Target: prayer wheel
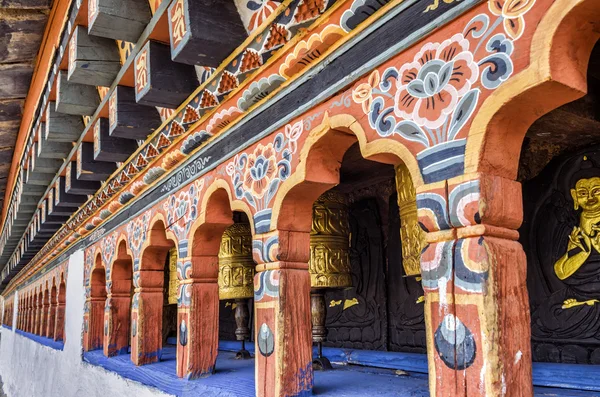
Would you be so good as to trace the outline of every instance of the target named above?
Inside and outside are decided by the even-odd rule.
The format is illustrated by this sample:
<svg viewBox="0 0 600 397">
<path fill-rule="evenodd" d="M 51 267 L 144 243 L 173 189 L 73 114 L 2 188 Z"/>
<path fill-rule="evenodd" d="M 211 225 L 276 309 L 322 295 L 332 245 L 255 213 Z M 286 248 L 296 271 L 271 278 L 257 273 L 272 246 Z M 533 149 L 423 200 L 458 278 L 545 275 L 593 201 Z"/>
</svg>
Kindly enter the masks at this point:
<svg viewBox="0 0 600 397">
<path fill-rule="evenodd" d="M 168 256 L 169 273 L 168 294 L 168 304 L 178 304 L 178 296 L 179 282 L 177 272 L 177 263 L 178 257 L 177 248 L 170 248 Z"/>
<path fill-rule="evenodd" d="M 220 300 L 233 300 L 235 309 L 236 339 L 242 342 L 242 347 L 235 357 L 241 359 L 250 358 L 250 354 L 245 348 L 245 342 L 250 338 L 249 317 L 249 301 L 254 295 L 254 284 L 255 265 L 252 255 L 252 238 L 250 224 L 236 223 L 227 228 L 223 234 L 219 254 L 219 271 L 218 276 L 219 296 Z"/>
<path fill-rule="evenodd" d="M 313 205 L 312 226 L 310 237 L 310 249 L 309 270 L 311 278 L 311 300 L 312 334 L 313 342 L 318 344 L 318 357 L 313 360 L 314 369 L 332 369 L 331 365 L 328 359 L 322 355 L 322 344 L 327 338 L 326 318 L 327 308 L 325 300 L 325 291 L 333 289 L 344 289 L 352 286 L 351 271 L 349 256 L 349 235 L 348 206 L 343 195 L 335 191 L 330 190 L 319 197 Z"/>
</svg>

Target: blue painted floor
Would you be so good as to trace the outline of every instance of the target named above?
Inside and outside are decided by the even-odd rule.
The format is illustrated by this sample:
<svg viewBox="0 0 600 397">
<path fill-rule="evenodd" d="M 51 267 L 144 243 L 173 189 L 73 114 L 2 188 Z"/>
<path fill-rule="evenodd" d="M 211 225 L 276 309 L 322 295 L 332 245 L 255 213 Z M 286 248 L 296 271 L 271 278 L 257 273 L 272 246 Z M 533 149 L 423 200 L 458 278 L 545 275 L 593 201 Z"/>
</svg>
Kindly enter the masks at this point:
<svg viewBox="0 0 600 397">
<path fill-rule="evenodd" d="M 138 368 L 132 364 L 128 354 L 108 359 L 104 357 L 101 350 L 89 352 L 84 355 L 84 360 L 90 363 L 118 373 L 125 377 L 178 396 L 220 396 L 251 397 L 255 396 L 254 381 L 254 360 L 234 360 L 235 353 L 221 351 L 217 361 L 215 374 L 202 379 L 188 381 L 177 378 L 175 366 L 175 347 L 166 347 L 163 353 L 163 361 Z M 394 371 L 350 365 L 348 366 L 336 366 L 335 371 L 315 372 L 313 395 L 332 397 L 355 396 L 370 396 L 429 397 L 428 380 L 425 374 L 411 373 L 405 376 L 396 375 Z M 600 397 L 600 393 L 550 388 L 536 388 L 535 397 Z"/>
</svg>

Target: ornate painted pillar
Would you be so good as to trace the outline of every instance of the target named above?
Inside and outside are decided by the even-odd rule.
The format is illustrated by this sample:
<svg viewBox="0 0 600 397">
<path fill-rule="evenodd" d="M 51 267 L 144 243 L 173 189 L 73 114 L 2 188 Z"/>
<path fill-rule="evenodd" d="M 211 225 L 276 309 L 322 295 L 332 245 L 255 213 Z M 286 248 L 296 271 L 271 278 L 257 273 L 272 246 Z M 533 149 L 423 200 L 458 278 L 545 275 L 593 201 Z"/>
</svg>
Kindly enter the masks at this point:
<svg viewBox="0 0 600 397">
<path fill-rule="evenodd" d="M 255 343 L 256 359 L 256 396 L 295 396 L 311 392 L 313 385 L 312 348 L 310 293 L 310 275 L 308 271 L 310 233 L 275 231 L 255 236 L 253 243 L 254 260 L 258 263 L 254 280 Z"/>
<path fill-rule="evenodd" d="M 65 297 L 61 295 L 59 287 L 59 292 L 57 292 L 57 301 L 55 322 L 54 335 L 54 341 L 64 341 L 64 333 L 65 311 Z"/>
<path fill-rule="evenodd" d="M 48 336 L 48 330 L 47 326 L 49 310 L 50 310 L 49 293 L 45 293 L 43 296 L 43 300 L 41 313 L 40 324 L 40 335 L 44 337 Z"/>
<path fill-rule="evenodd" d="M 51 293 L 49 298 L 50 302 L 50 305 L 48 311 L 46 336 L 53 339 L 54 337 L 55 326 L 56 308 L 57 305 L 56 296 L 52 296 L 52 294 Z"/>
<path fill-rule="evenodd" d="M 31 315 L 30 306 L 30 302 L 29 298 L 26 299 L 25 308 L 24 328 L 25 333 L 26 332 L 30 332 Z"/>
<path fill-rule="evenodd" d="M 122 354 L 128 354 L 130 330 L 129 331 L 130 318 L 131 296 L 130 292 L 115 292 L 114 284 L 109 291 L 107 297 L 104 315 L 104 336 L 103 351 L 105 356 L 110 357 Z"/>
<path fill-rule="evenodd" d="M 216 359 L 218 354 L 219 303 L 217 277 L 218 271 L 218 259 L 217 255 L 193 256 L 188 256 L 188 243 L 185 239 L 179 242 L 178 277 L 180 282 L 178 300 L 177 376 L 185 378 L 193 379 L 203 375 L 210 374 L 214 371 Z"/>
<path fill-rule="evenodd" d="M 517 182 L 485 174 L 470 174 L 423 186 L 417 190 L 418 219 L 427 232 L 427 244 L 421 257 L 421 270 L 425 299 L 430 390 L 432 396 L 466 395 L 471 396 L 532 396 L 529 304 L 526 283 L 526 256 L 518 240 L 517 230 L 522 220 L 521 185 Z"/>
<path fill-rule="evenodd" d="M 136 270 L 133 275 L 135 291 L 132 302 L 131 327 L 131 360 L 136 365 L 143 365 L 159 361 L 162 353 L 162 331 L 163 295 L 163 272 L 148 270 Z M 136 259 L 134 259 L 134 269 L 139 269 L 139 265 L 135 266 Z"/>
<path fill-rule="evenodd" d="M 84 351 L 90 351 L 102 348 L 103 344 L 103 327 L 104 311 L 106 300 L 104 297 L 98 297 L 94 296 L 87 298 L 86 303 L 87 308 L 89 314 L 87 324 L 84 328 L 84 341 L 83 345 Z"/>
<path fill-rule="evenodd" d="M 36 306 L 35 311 L 35 325 L 34 334 L 39 335 L 41 334 L 42 311 L 43 309 L 43 298 L 41 292 L 40 293 L 39 298 L 35 301 Z"/>
</svg>

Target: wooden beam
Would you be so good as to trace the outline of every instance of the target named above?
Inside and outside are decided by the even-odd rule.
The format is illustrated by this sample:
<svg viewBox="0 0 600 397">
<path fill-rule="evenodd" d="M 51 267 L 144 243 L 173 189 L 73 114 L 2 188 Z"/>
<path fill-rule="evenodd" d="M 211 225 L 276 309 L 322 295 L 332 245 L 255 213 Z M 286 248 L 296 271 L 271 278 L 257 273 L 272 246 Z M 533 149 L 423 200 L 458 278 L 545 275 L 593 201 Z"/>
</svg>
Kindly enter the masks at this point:
<svg viewBox="0 0 600 397">
<path fill-rule="evenodd" d="M 95 112 L 100 102 L 99 94 L 96 87 L 87 85 L 68 82 L 67 71 L 59 71 L 57 82 L 56 111 L 62 113 L 76 115 L 83 115 L 92 116 Z"/>
<path fill-rule="evenodd" d="M 116 169 L 116 163 L 110 162 L 98 161 L 94 160 L 94 144 L 89 142 L 82 142 L 78 148 L 77 153 L 77 179 L 85 181 L 105 181 Z"/>
<path fill-rule="evenodd" d="M 63 215 L 53 214 L 49 213 L 48 208 L 49 203 L 47 199 L 42 201 L 42 205 L 40 209 L 41 217 L 42 215 L 42 220 L 41 224 L 44 225 L 48 224 L 49 225 L 53 224 L 61 226 L 68 220 L 69 216 L 67 215 Z"/>
<path fill-rule="evenodd" d="M 51 188 L 45 200 L 46 202 L 46 206 L 48 215 L 54 215 L 69 216 L 77 209 L 72 207 L 56 207 L 54 197 L 55 188 Z M 82 197 L 81 195 L 77 197 Z"/>
<path fill-rule="evenodd" d="M 109 98 L 109 134 L 114 137 L 137 140 L 144 140 L 151 133 L 162 124 L 159 113 L 154 107 L 144 106 L 136 102 L 135 97 L 135 89 L 118 85 Z"/>
<path fill-rule="evenodd" d="M 49 102 L 46 111 L 45 131 L 44 138 L 57 142 L 73 142 L 78 140 L 85 127 L 81 116 L 62 113 L 56 111 L 56 102 Z"/>
<path fill-rule="evenodd" d="M 94 138 L 93 148 L 94 158 L 95 161 L 111 162 L 122 162 L 128 159 L 131 154 L 138 148 L 137 142 L 134 140 L 115 137 L 110 135 L 109 128 L 109 120 L 105 118 L 99 118 L 96 122 L 93 128 Z"/>
<path fill-rule="evenodd" d="M 177 108 L 193 91 L 197 87 L 198 83 L 194 67 L 170 61 L 170 50 L 169 46 L 149 40 L 135 58 L 135 75 L 136 101 L 141 104 L 169 108 Z"/>
<path fill-rule="evenodd" d="M 34 151 L 37 155 L 38 158 L 51 159 L 64 159 L 73 148 L 73 144 L 68 142 L 54 142 L 43 139 L 42 128 L 38 128 L 38 140 L 34 144 Z M 37 162 L 37 158 L 35 161 Z"/>
<path fill-rule="evenodd" d="M 63 163 L 63 161 L 58 159 L 40 158 L 35 156 L 31 156 L 30 164 L 33 170 L 33 171 L 45 173 L 51 173 L 55 174 Z"/>
<path fill-rule="evenodd" d="M 121 67 L 119 54 L 117 45 L 114 40 L 106 38 L 93 36 L 88 35 L 87 29 L 82 26 L 77 26 L 74 30 L 73 34 L 69 43 L 69 57 L 68 78 L 69 82 L 95 86 L 102 86 L 109 87 L 115 79 Z"/>
<path fill-rule="evenodd" d="M 36 172 L 27 168 L 26 173 L 26 179 L 25 181 L 26 185 L 33 185 L 48 186 L 52 181 L 54 174 L 52 173 L 46 173 Z"/>
<path fill-rule="evenodd" d="M 69 194 L 78 195 L 90 195 L 95 193 L 99 190 L 101 186 L 100 182 L 96 181 L 86 181 L 77 179 L 76 170 L 77 166 L 75 162 L 71 161 L 66 167 L 65 184 L 65 192 Z"/>
<path fill-rule="evenodd" d="M 170 4 L 168 11 L 169 29 L 171 49 L 171 60 L 185 64 L 218 67 L 224 59 L 232 53 L 247 38 L 247 32 L 236 7 L 234 1 L 194 0 L 177 0 Z"/>
<path fill-rule="evenodd" d="M 53 197 L 54 195 L 54 208 L 77 208 L 86 202 L 87 199 L 85 195 L 71 194 L 66 192 L 66 176 L 60 176 L 55 183 Z"/>
<path fill-rule="evenodd" d="M 47 188 L 43 186 L 29 185 L 28 186 L 24 186 L 22 192 L 21 191 L 22 196 L 30 196 L 37 197 L 38 199 L 45 193 L 46 189 Z"/>
<path fill-rule="evenodd" d="M 139 38 L 146 26 L 150 21 L 152 16 L 148 0 L 90 0 L 88 3 L 88 31 L 91 35 L 132 42 L 137 42 Z"/>
</svg>

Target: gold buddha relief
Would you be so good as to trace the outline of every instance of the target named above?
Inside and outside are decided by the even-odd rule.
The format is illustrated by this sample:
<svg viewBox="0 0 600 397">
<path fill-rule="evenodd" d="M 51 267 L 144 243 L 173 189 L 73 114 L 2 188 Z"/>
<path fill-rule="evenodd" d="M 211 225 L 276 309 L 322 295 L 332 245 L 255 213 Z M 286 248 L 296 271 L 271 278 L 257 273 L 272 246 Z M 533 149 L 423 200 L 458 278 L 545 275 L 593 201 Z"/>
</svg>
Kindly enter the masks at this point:
<svg viewBox="0 0 600 397">
<path fill-rule="evenodd" d="M 574 277 L 590 260 L 592 256 L 600 255 L 600 209 L 600 177 L 578 179 L 574 188 L 570 190 L 574 203 L 574 210 L 581 210 L 579 225 L 575 226 L 570 234 L 566 253 L 555 262 L 554 269 L 555 273 L 560 280 L 566 280 Z M 564 300 L 562 308 L 567 309 L 584 305 L 594 306 L 599 300 L 589 296 L 584 299 L 581 295 L 577 298 L 573 297 Z M 594 269 L 584 269 L 583 273 L 592 273 L 589 275 L 598 277 Z"/>
</svg>

